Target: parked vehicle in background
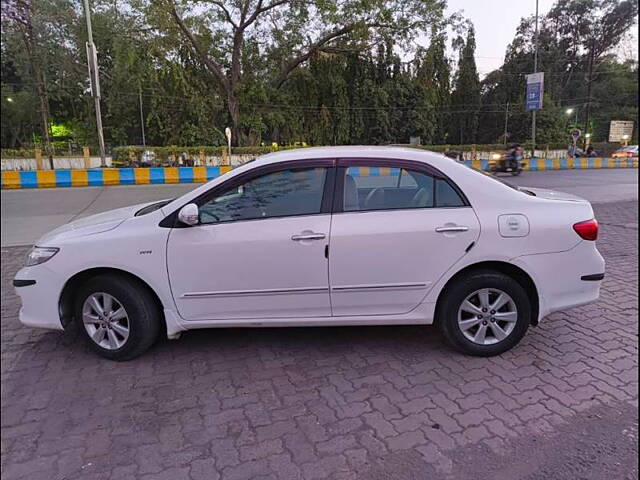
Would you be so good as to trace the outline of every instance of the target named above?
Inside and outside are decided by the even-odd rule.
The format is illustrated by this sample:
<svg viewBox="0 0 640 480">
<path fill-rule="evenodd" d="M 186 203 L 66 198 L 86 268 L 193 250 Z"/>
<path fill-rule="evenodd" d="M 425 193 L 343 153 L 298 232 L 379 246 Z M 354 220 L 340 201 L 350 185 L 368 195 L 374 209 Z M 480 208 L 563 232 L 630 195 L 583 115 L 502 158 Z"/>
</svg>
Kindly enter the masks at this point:
<svg viewBox="0 0 640 480">
<path fill-rule="evenodd" d="M 598 229 L 590 202 L 572 195 L 540 189 L 514 187 L 439 154 L 408 148 L 370 147 L 328 147 L 284 151 L 263 156 L 211 181 L 176 199 L 114 210 L 66 224 L 39 239 L 13 283 L 22 301 L 20 320 L 24 325 L 62 330 L 75 323 L 90 346 L 104 358 L 129 360 L 147 350 L 161 333 L 175 339 L 183 331 L 197 328 L 436 324 L 454 347 L 467 354 L 486 356 L 499 354 L 517 345 L 529 327 L 555 311 L 597 300 L 606 265 L 595 245 Z"/>
<path fill-rule="evenodd" d="M 617 150 L 612 154 L 612 158 L 627 158 L 638 157 L 638 145 L 633 145 L 629 146 L 623 147 Z"/>
</svg>

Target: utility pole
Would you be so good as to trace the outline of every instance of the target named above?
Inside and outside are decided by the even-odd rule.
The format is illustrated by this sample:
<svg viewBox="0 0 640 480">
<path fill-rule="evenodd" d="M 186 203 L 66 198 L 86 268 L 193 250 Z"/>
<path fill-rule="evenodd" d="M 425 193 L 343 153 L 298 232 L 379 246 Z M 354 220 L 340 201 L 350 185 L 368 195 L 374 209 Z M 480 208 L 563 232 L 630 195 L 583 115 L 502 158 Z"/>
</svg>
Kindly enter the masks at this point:
<svg viewBox="0 0 640 480">
<path fill-rule="evenodd" d="M 142 92 L 140 84 L 139 87 L 139 100 L 140 118 L 141 122 L 142 142 L 142 146 L 146 146 L 145 136 L 144 121 L 143 107 L 142 100 Z"/>
<path fill-rule="evenodd" d="M 101 160 L 101 167 L 106 167 L 106 156 L 101 116 L 100 99 L 100 93 L 98 69 L 96 48 L 93 42 L 90 9 L 88 0 L 84 0 L 84 6 L 87 25 L 87 29 L 88 41 L 86 45 L 91 90 L 95 103 L 96 122 Z"/>
<path fill-rule="evenodd" d="M 504 133 L 504 142 L 505 146 L 507 145 L 508 127 L 509 104 L 507 101 L 505 114 Z"/>
<path fill-rule="evenodd" d="M 540 1 L 536 0 L 535 28 L 534 45 L 534 72 L 532 73 L 537 73 L 538 69 L 538 12 L 539 2 Z M 532 157 L 535 157 L 536 141 L 536 112 L 535 108 L 532 112 Z"/>
<path fill-rule="evenodd" d="M 589 130 L 590 115 L 591 105 L 592 85 L 594 62 L 594 42 L 592 39 L 589 51 L 588 75 L 587 92 L 587 102 L 585 112 L 585 119 L 584 130 L 585 134 L 584 145 L 584 149 L 586 150 L 588 143 L 588 138 L 590 138 L 585 135 L 592 133 Z"/>
</svg>

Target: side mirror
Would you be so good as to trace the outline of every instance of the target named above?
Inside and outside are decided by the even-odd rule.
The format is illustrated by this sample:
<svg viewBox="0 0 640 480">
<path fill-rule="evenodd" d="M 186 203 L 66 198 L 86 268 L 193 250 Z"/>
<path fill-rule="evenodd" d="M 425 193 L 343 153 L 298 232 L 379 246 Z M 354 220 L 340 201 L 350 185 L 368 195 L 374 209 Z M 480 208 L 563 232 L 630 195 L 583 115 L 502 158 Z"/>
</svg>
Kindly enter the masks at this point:
<svg viewBox="0 0 640 480">
<path fill-rule="evenodd" d="M 187 225 L 192 226 L 199 224 L 199 215 L 198 206 L 193 203 L 189 203 L 181 208 L 178 214 L 178 220 L 183 223 Z"/>
</svg>

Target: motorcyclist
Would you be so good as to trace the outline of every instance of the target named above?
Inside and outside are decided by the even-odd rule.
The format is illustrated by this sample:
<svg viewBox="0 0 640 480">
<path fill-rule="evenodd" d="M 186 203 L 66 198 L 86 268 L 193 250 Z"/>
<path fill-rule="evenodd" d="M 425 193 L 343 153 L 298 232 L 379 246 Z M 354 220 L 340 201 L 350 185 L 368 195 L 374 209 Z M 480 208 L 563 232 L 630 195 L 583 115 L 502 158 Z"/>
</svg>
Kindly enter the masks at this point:
<svg viewBox="0 0 640 480">
<path fill-rule="evenodd" d="M 515 155 L 513 169 L 518 169 L 524 157 L 524 151 L 520 144 L 516 144 L 515 149 Z"/>
<path fill-rule="evenodd" d="M 510 168 L 513 170 L 517 170 L 519 163 L 523 157 L 523 150 L 519 144 L 513 144 L 509 146 L 509 147 L 505 155 L 504 160 L 504 164 L 505 169 Z"/>
</svg>

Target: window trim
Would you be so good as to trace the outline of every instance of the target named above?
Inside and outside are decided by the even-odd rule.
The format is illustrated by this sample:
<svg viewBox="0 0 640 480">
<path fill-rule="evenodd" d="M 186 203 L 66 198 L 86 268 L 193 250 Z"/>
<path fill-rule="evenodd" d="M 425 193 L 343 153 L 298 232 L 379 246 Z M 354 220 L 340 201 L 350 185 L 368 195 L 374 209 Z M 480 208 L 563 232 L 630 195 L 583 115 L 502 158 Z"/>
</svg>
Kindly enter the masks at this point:
<svg viewBox="0 0 640 480">
<path fill-rule="evenodd" d="M 332 213 L 346 213 L 389 212 L 402 210 L 435 209 L 467 208 L 472 206 L 467 197 L 457 185 L 447 176 L 439 170 L 431 165 L 419 161 L 393 158 L 386 159 L 380 158 L 338 158 L 335 181 L 333 206 Z M 434 179 L 434 205 L 430 207 L 412 207 L 390 208 L 344 211 L 344 183 L 347 167 L 372 167 L 395 168 L 408 170 L 412 170 L 432 176 Z M 459 206 L 437 206 L 436 187 L 436 182 L 439 178 L 449 184 L 462 200 L 463 204 Z"/>
<path fill-rule="evenodd" d="M 159 223 L 160 228 L 188 228 L 218 225 L 240 222 L 304 216 L 331 214 L 334 200 L 336 171 L 336 160 L 331 158 L 319 158 L 317 159 L 293 160 L 262 165 L 243 172 L 217 185 L 176 209 Z M 200 224 L 193 226 L 182 224 L 178 219 L 178 213 L 187 203 L 195 203 L 199 207 L 211 199 L 227 190 L 237 187 L 249 181 L 262 176 L 280 171 L 294 169 L 309 169 L 312 168 L 327 168 L 320 211 L 319 213 L 285 215 L 227 221 L 223 222 Z"/>
</svg>

